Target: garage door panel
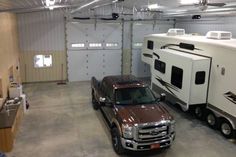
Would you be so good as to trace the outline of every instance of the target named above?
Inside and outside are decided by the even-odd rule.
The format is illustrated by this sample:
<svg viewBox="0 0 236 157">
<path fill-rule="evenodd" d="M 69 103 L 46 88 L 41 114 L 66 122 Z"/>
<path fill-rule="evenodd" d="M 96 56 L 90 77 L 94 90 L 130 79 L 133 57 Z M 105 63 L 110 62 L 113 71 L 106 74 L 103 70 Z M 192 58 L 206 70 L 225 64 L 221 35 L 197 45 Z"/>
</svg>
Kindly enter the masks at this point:
<svg viewBox="0 0 236 157">
<path fill-rule="evenodd" d="M 67 26 L 67 35 L 68 57 L 68 71 L 69 81 L 81 81 L 90 80 L 94 76 L 100 79 L 107 75 L 121 75 L 121 59 L 122 37 L 122 25 L 119 23 L 97 23 L 95 28 L 95 24 L 91 24 L 79 23 L 68 22 L 66 26 Z M 84 48 L 79 47 L 75 48 L 70 45 L 76 43 L 84 43 Z M 90 43 L 93 43 L 93 47 L 89 46 Z M 102 46 L 95 46 L 100 44 Z M 106 44 L 109 43 L 109 46 Z"/>
<path fill-rule="evenodd" d="M 81 53 L 77 51 L 68 51 L 68 67 L 71 67 L 69 68 L 68 69 L 68 75 L 69 81 L 77 81 L 78 79 L 81 80 L 86 80 L 88 79 L 87 72 L 87 65 L 88 67 L 87 60 L 88 58 L 87 53 Z M 80 75 L 80 73 L 85 73 L 85 75 Z M 76 69 L 78 70 L 73 70 Z"/>
<path fill-rule="evenodd" d="M 68 70 L 69 76 L 69 80 L 72 81 L 83 81 L 90 80 L 94 75 L 97 79 L 101 80 L 104 76 L 109 75 L 116 75 L 121 74 L 121 52 L 120 50 L 116 50 L 108 51 L 110 50 L 96 51 L 91 50 L 89 51 L 69 51 L 68 63 L 70 68 Z"/>
<path fill-rule="evenodd" d="M 119 24 L 111 24 L 107 25 L 106 27 L 104 27 L 102 31 L 105 33 L 103 33 L 104 39 L 104 41 L 107 42 L 113 42 L 122 41 L 121 25 Z"/>
<path fill-rule="evenodd" d="M 101 50 L 100 52 L 98 51 L 92 52 L 88 51 L 89 55 L 88 56 L 88 67 L 89 79 L 91 79 L 91 77 L 96 76 L 97 79 L 101 80 L 103 77 L 104 65 L 103 58 L 104 54 Z"/>
<path fill-rule="evenodd" d="M 104 56 L 105 66 L 104 71 L 104 75 L 114 75 L 121 74 L 121 50 L 107 50 L 107 51 Z"/>
<path fill-rule="evenodd" d="M 68 25 L 66 25 L 67 31 L 67 41 L 69 41 L 69 42 L 67 42 L 68 45 L 66 46 L 70 47 L 70 41 L 72 42 L 74 43 L 78 42 L 81 43 L 79 42 L 85 43 L 87 39 L 85 38 L 77 38 L 80 36 L 86 37 L 86 36 L 88 33 L 87 25 L 80 25 L 80 26 L 74 23 L 70 23 L 72 22 L 66 24 Z"/>
</svg>

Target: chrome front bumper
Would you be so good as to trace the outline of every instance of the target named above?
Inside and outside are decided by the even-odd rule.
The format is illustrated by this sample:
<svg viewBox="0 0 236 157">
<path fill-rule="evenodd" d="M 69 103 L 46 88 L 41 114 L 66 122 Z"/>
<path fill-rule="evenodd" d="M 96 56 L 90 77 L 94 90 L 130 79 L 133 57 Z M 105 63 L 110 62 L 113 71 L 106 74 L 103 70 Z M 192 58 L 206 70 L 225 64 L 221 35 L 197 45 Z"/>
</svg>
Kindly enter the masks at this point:
<svg viewBox="0 0 236 157">
<path fill-rule="evenodd" d="M 165 139 L 152 142 L 135 142 L 137 141 L 121 138 L 121 141 L 123 148 L 128 149 L 126 150 L 138 151 L 153 150 L 152 145 L 159 144 L 160 144 L 160 147 L 158 148 L 163 148 L 167 147 L 171 145 L 175 138 L 175 133 L 172 133 L 169 137 L 165 138 Z M 158 149 L 157 147 L 156 149 Z"/>
</svg>

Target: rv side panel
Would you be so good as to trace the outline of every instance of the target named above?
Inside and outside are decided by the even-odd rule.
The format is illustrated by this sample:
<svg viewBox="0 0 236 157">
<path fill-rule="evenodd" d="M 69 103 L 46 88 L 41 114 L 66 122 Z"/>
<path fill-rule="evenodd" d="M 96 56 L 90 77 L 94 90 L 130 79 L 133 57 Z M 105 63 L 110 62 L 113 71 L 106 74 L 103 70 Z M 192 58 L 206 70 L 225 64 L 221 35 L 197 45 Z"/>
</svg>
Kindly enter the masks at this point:
<svg viewBox="0 0 236 157">
<path fill-rule="evenodd" d="M 201 60 L 196 60 L 193 62 L 192 77 L 191 83 L 190 104 L 206 104 L 207 100 L 207 96 L 209 81 L 210 60 L 210 58 L 204 58 Z"/>
</svg>

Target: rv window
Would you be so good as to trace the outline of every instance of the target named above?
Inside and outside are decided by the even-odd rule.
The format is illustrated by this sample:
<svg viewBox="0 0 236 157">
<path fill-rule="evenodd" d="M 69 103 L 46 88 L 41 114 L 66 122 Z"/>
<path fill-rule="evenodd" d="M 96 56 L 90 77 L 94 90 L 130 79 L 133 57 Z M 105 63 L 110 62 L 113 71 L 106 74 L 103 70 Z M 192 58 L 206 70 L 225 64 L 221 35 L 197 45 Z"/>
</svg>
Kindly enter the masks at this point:
<svg viewBox="0 0 236 157">
<path fill-rule="evenodd" d="M 148 40 L 147 44 L 147 48 L 151 50 L 153 50 L 154 46 L 154 42 L 149 40 Z"/>
<path fill-rule="evenodd" d="M 159 60 L 155 60 L 155 68 L 158 72 L 159 71 L 164 74 L 165 72 L 166 64 L 163 62 Z"/>
<path fill-rule="evenodd" d="M 180 89 L 182 89 L 183 73 L 183 69 L 173 66 L 172 67 L 171 82 L 171 84 L 179 88 Z"/>
<path fill-rule="evenodd" d="M 200 72 L 196 72 L 195 81 L 196 86 L 197 85 L 204 84 L 205 82 L 205 75 L 206 75 L 205 71 L 198 71 Z"/>
</svg>

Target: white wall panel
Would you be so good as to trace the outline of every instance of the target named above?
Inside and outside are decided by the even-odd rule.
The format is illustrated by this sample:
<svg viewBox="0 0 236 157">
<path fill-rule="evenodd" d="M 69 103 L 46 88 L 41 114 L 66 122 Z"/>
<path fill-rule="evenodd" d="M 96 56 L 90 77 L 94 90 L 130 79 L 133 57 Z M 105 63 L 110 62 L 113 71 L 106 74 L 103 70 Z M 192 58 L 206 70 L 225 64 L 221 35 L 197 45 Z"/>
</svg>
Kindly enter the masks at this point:
<svg viewBox="0 0 236 157">
<path fill-rule="evenodd" d="M 138 22 L 133 24 L 133 43 L 138 42 L 143 42 L 144 36 L 145 36 L 149 34 L 165 33 L 167 32 L 169 28 L 173 28 L 173 22 L 167 22 L 169 23 L 165 22 L 161 23 L 159 22 L 156 24 L 154 28 L 153 27 L 153 23 L 146 23 Z"/>
<path fill-rule="evenodd" d="M 141 49 L 133 49 L 132 52 L 132 74 L 138 77 L 146 77 L 150 76 L 151 72 L 150 74 L 150 68 L 148 64 L 142 62 L 141 59 Z"/>
<path fill-rule="evenodd" d="M 173 27 L 173 23 L 167 23 L 163 22 L 163 24 L 159 23 L 157 23 L 153 29 L 153 23 L 134 23 L 133 26 L 132 46 L 132 66 L 131 71 L 132 69 L 132 74 L 138 77 L 148 77 L 151 75 L 150 72 L 150 68 L 147 64 L 142 62 L 141 59 L 141 52 L 142 46 L 135 46 L 136 43 L 143 43 L 144 36 L 148 35 L 149 34 L 161 33 L 165 33 L 169 30 L 168 29 Z"/>
<path fill-rule="evenodd" d="M 228 31 L 232 32 L 234 38 L 235 36 L 236 38 L 236 26 L 235 28 L 236 22 L 236 17 L 219 17 L 215 18 L 214 17 L 210 18 L 204 18 L 200 20 L 196 21 L 195 19 L 195 21 L 189 20 L 191 21 L 187 21 L 183 19 L 181 19 L 177 20 L 176 27 L 179 28 L 184 28 L 186 31 L 186 33 L 197 33 L 201 35 L 206 35 L 207 32 L 212 30 L 223 31 Z"/>
<path fill-rule="evenodd" d="M 53 11 L 35 12 L 31 13 L 17 14 L 18 20 L 18 30 L 19 34 L 20 48 L 22 52 L 43 51 L 64 51 L 65 49 L 65 41 L 64 20 L 64 16 L 63 12 L 58 10 L 59 11 Z"/>
</svg>

